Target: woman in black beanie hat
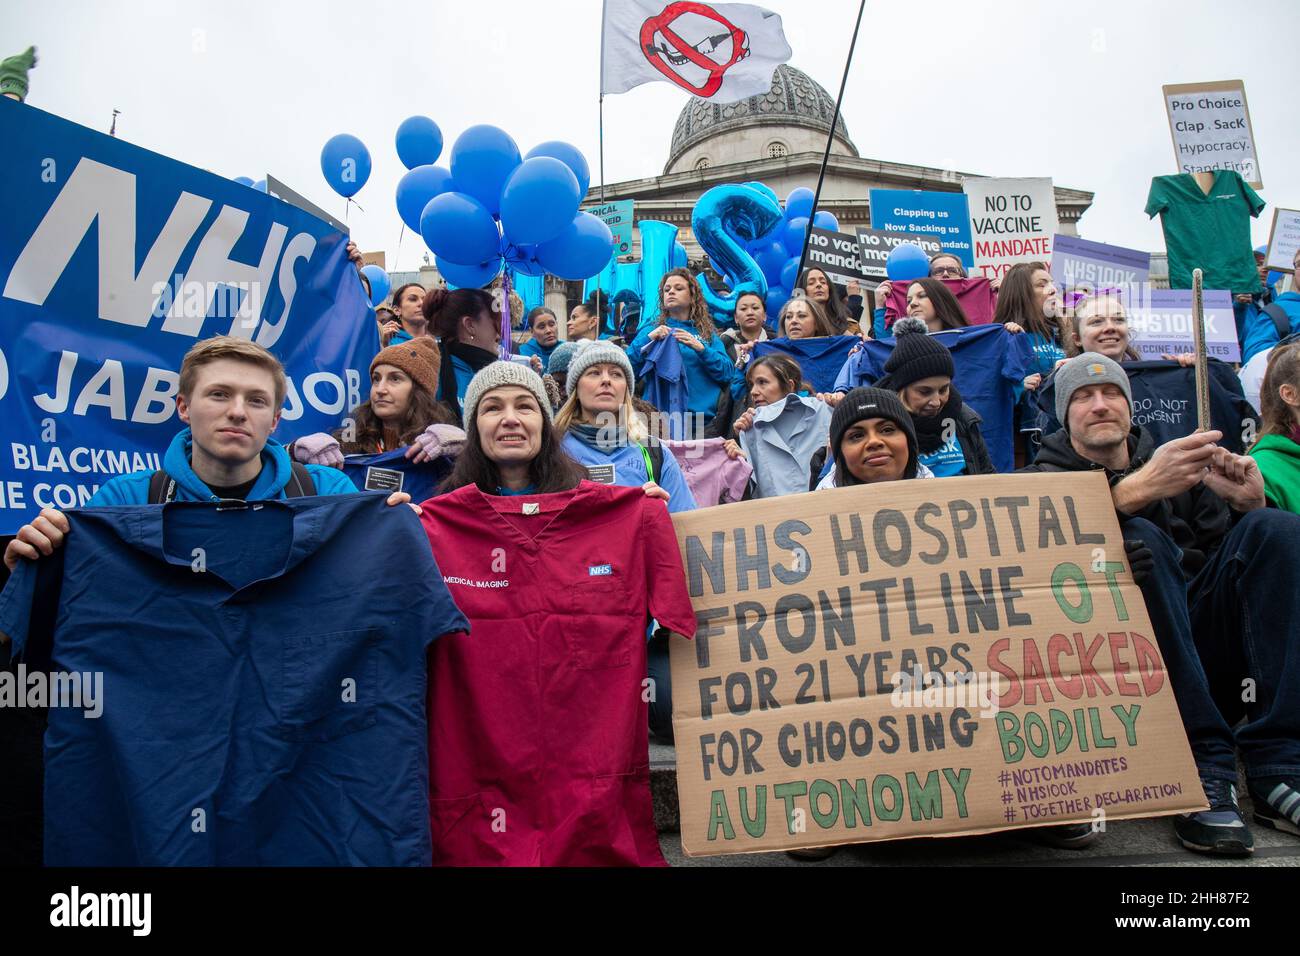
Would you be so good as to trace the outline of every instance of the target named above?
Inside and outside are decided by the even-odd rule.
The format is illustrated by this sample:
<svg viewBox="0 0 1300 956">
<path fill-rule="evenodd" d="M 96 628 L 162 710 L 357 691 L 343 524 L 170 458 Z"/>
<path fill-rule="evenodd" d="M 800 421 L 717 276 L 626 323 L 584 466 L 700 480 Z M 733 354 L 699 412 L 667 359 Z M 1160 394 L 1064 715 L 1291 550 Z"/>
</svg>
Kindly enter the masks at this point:
<svg viewBox="0 0 1300 956">
<path fill-rule="evenodd" d="M 953 383 L 954 365 L 951 353 L 941 343 L 930 337 L 923 322 L 914 318 L 903 318 L 894 324 L 895 348 L 885 364 L 886 374 L 875 386 L 895 392 L 909 413 L 916 433 L 920 464 L 937 477 L 994 473 L 994 467 L 980 429 L 981 417 L 965 404 Z"/>
<path fill-rule="evenodd" d="M 859 387 L 848 392 L 835 409 L 830 422 L 829 445 L 835 466 L 817 486 L 817 490 L 907 479 L 932 477 L 917 460 L 917 442 L 910 415 L 894 393 L 883 389 Z M 838 851 L 838 846 L 793 849 L 786 851 L 791 858 L 807 861 L 821 861 Z M 818 466 L 814 456 L 814 473 Z"/>
<path fill-rule="evenodd" d="M 858 388 L 848 392 L 835 410 L 830 423 L 830 450 L 836 466 L 817 487 L 838 487 L 932 476 L 919 465 L 916 436 L 910 415 L 894 393 L 880 388 Z"/>
</svg>

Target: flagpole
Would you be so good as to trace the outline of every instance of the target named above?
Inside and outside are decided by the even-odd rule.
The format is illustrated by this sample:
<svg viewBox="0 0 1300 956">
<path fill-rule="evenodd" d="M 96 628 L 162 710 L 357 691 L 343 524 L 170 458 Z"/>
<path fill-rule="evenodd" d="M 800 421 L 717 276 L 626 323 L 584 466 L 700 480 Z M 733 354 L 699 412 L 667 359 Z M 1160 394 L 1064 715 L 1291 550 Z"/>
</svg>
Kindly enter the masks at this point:
<svg viewBox="0 0 1300 956">
<path fill-rule="evenodd" d="M 801 251 L 796 280 L 803 275 L 812 226 L 812 221 L 816 214 L 833 141 L 840 114 L 841 106 L 862 18 L 865 7 L 865 0 L 861 0 L 839 91 L 820 169 L 812 209 L 809 215 L 809 224 Z"/>
<path fill-rule="evenodd" d="M 605 199 L 604 182 L 603 114 L 603 101 L 605 77 L 605 61 L 606 3 L 602 0 L 599 91 L 598 102 L 598 136 L 599 148 L 600 200 L 603 204 Z"/>
</svg>

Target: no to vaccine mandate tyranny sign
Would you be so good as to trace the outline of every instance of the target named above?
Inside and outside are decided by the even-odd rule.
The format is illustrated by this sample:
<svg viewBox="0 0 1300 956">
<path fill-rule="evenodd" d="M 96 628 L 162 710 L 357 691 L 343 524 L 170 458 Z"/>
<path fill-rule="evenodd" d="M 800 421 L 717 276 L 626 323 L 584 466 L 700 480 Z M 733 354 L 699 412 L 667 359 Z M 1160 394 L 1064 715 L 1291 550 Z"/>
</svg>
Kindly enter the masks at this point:
<svg viewBox="0 0 1300 956">
<path fill-rule="evenodd" d="M 1173 694 L 1139 590 L 1131 581 L 1106 481 L 1100 474 L 948 478 L 836 489 L 673 516 L 698 624 L 693 642 L 674 635 L 671 652 L 682 842 L 687 855 L 702 856 L 915 837 L 968 834 L 1070 821 L 1093 822 L 1182 812 L 1206 805 Z"/>
<path fill-rule="evenodd" d="M 1051 178 L 981 178 L 965 178 L 962 188 L 968 198 L 974 249 L 974 263 L 979 275 L 990 280 L 1003 275 L 1015 264 L 1035 261 L 1050 262 L 1052 255 L 1052 238 L 1058 231 L 1058 217 Z"/>
<path fill-rule="evenodd" d="M 0 511 L 0 533 L 12 533 L 46 506 L 68 508 L 84 505 L 99 486 L 122 472 L 160 468 L 166 446 L 181 427 L 174 405 L 182 356 L 198 341 L 221 333 L 242 336 L 268 348 L 285 365 L 290 385 L 276 437 L 330 430 L 369 393 L 365 370 L 379 346 L 378 333 L 341 234 L 322 221 L 274 197 L 13 101 L 0 98 L 0 209 Z"/>
</svg>

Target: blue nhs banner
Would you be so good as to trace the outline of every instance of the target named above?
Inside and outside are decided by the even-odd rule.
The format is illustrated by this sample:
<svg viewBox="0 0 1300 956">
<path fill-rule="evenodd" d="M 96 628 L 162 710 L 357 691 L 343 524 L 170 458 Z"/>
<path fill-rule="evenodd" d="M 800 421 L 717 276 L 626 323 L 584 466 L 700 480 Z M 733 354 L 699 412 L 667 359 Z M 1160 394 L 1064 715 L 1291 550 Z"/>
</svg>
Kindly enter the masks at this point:
<svg viewBox="0 0 1300 956">
<path fill-rule="evenodd" d="M 0 98 L 0 418 L 0 534 L 11 533 L 45 507 L 82 506 L 101 484 L 120 473 L 160 467 L 162 452 L 181 427 L 175 407 L 180 360 L 197 341 L 219 334 L 242 336 L 266 347 L 283 362 L 290 382 L 276 438 L 287 441 L 302 434 L 333 429 L 368 393 L 367 365 L 379 348 L 378 331 L 356 272 L 346 257 L 346 237 L 321 220 L 266 194 L 5 98 Z"/>
</svg>

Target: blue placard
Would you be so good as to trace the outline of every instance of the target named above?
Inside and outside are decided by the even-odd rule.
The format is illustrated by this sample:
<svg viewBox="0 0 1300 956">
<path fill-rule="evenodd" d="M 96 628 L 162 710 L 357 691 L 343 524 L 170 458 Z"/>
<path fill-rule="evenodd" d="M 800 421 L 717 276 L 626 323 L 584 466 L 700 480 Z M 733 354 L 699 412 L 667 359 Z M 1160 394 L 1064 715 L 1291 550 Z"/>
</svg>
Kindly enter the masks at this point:
<svg viewBox="0 0 1300 956">
<path fill-rule="evenodd" d="M 0 98 L 0 210 L 0 523 L 0 533 L 11 533 L 45 506 L 67 508 L 83 505 L 100 485 L 120 473 L 160 466 L 161 454 L 182 424 L 176 416 L 175 396 L 182 357 L 198 340 L 222 333 L 243 336 L 267 347 L 285 366 L 290 384 L 276 438 L 330 430 L 368 394 L 367 365 L 379 348 L 377 327 L 354 268 L 347 259 L 344 236 L 319 219 L 266 194 L 5 98 Z"/>
<path fill-rule="evenodd" d="M 935 236 L 940 240 L 945 251 L 956 253 L 968 270 L 975 268 L 968 200 L 964 193 L 905 190 L 874 189 L 869 191 L 869 203 L 872 228 L 888 232 L 917 233 Z"/>
</svg>

